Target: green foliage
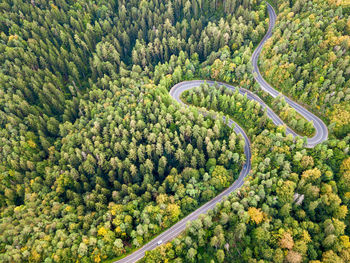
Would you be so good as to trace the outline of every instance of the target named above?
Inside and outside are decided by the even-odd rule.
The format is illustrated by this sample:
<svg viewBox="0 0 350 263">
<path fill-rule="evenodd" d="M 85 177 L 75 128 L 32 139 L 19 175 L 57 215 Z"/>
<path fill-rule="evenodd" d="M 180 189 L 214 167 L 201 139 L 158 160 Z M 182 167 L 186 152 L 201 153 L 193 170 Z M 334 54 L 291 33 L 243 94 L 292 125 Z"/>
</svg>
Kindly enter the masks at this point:
<svg viewBox="0 0 350 263">
<path fill-rule="evenodd" d="M 271 104 L 272 108 L 281 118 L 287 125 L 299 134 L 303 136 L 311 137 L 314 135 L 315 129 L 313 125 L 313 123 L 308 121 L 291 107 L 287 104 L 284 98 L 284 97 L 279 96 L 273 99 Z"/>
<path fill-rule="evenodd" d="M 210 87 L 206 83 L 197 88 L 192 89 L 183 93 L 182 97 L 185 102 L 192 105 L 212 110 L 216 112 L 221 112 L 230 116 L 242 126 L 251 136 L 259 134 L 266 128 L 273 129 L 274 125 L 263 110 L 260 104 L 254 101 L 250 100 L 245 96 L 239 93 L 238 88 L 234 91 L 222 86 L 215 85 L 214 87 Z"/>
<path fill-rule="evenodd" d="M 170 102 L 166 89 L 176 82 L 193 77 L 205 66 L 198 66 L 212 53 L 217 57 L 222 48 L 233 45 L 238 37 L 242 52 L 250 42 L 250 31 L 262 22 L 254 15 L 265 6 L 251 1 L 218 1 L 213 5 L 212 1 L 111 1 L 88 2 L 84 1 L 8 1 L 1 2 L 2 17 L 0 23 L 0 61 L 2 65 L 0 72 L 0 179 L 0 213 L 0 262 L 61 262 L 76 259 L 83 262 L 95 262 L 124 254 L 131 249 L 141 246 L 149 239 L 216 195 L 234 181 L 244 161 L 241 139 L 220 121 L 209 120 L 194 110 L 181 109 Z M 207 171 L 206 163 L 212 163 Z"/>
<path fill-rule="evenodd" d="M 194 262 L 212 262 L 256 262 L 262 261 L 271 262 L 300 262 L 304 260 L 321 260 L 319 262 L 348 262 L 350 250 L 349 233 L 347 229 L 349 193 L 344 184 L 350 170 L 350 158 L 347 149 L 343 148 L 343 143 L 348 144 L 350 138 L 346 137 L 344 141 L 335 140 L 317 146 L 311 150 L 299 149 L 288 137 L 284 138 L 266 130 L 256 137 L 252 145 L 253 154 L 251 175 L 248 181 L 244 186 L 224 200 L 213 210 L 192 222 L 181 236 L 170 243 L 161 254 L 158 248 L 146 255 L 142 262 L 146 262 L 154 255 L 160 255 L 159 261 L 174 260 L 183 260 L 188 259 L 187 250 L 193 247 L 202 252 L 192 256 Z M 341 177 L 341 183 L 320 175 L 331 172 Z M 171 257 L 167 257 L 167 251 L 176 247 L 180 247 Z M 191 244 L 186 243 L 188 239 L 192 240 Z M 265 148 L 271 149 L 266 153 Z M 311 162 L 310 158 L 316 161 Z"/>
<path fill-rule="evenodd" d="M 250 63 L 252 51 L 267 30 L 266 4 L 259 0 L 121 1 L 82 1 L 3 0 L 0 4 L 0 215 L 0 262 L 96 262 L 124 255 L 139 247 L 233 183 L 246 160 L 243 154 L 244 141 L 220 120 L 204 116 L 194 107 L 184 108 L 172 102 L 167 91 L 175 84 L 186 79 L 204 78 L 234 83 L 253 90 Z M 188 103 L 231 116 L 246 129 L 253 142 L 253 171 L 245 187 L 221 203 L 218 208 L 194 221 L 183 236 L 147 254 L 144 262 L 157 262 L 167 259 L 177 262 L 223 262 L 260 260 L 298 262 L 303 259 L 343 262 L 349 261 L 348 207 L 350 198 L 348 136 L 341 141 L 333 139 L 308 151 L 302 147 L 303 143 L 279 132 L 258 105 L 236 92 L 204 85 L 184 95 Z M 348 89 L 348 41 L 343 32 L 349 33 L 349 25 L 341 8 L 328 7 L 318 1 L 319 10 L 314 11 L 311 2 L 293 2 L 291 7 L 278 1 L 281 6 L 281 20 L 287 17 L 292 23 L 280 21 L 281 26 L 273 39 L 276 50 L 269 46 L 262 65 L 269 80 L 277 87 L 276 75 L 290 74 L 283 81 L 282 91 L 291 87 L 294 95 L 332 120 L 335 134 L 345 136 L 348 130 Z M 286 51 L 285 40 L 299 36 L 308 33 L 297 46 L 297 55 Z M 269 62 L 276 65 L 291 57 L 294 64 L 273 69 L 273 77 L 266 69 Z M 309 93 L 305 98 L 300 95 L 305 89 Z M 304 198 L 295 200 L 295 192 Z M 311 47 L 317 42 L 321 47 Z M 295 14 L 290 16 L 290 7 Z"/>
<path fill-rule="evenodd" d="M 279 7 L 279 13 L 276 24 L 276 29 L 272 37 L 264 47 L 261 59 L 261 71 L 272 86 L 279 89 L 285 94 L 295 98 L 303 104 L 309 105 L 312 110 L 325 117 L 331 123 L 336 126 L 336 135 L 341 137 L 347 135 L 349 123 L 348 124 L 349 108 L 344 106 L 349 104 L 350 94 L 350 35 L 350 21 L 346 9 L 337 1 L 326 1 L 322 0 L 312 1 L 296 0 L 298 1 L 275 1 Z"/>
</svg>

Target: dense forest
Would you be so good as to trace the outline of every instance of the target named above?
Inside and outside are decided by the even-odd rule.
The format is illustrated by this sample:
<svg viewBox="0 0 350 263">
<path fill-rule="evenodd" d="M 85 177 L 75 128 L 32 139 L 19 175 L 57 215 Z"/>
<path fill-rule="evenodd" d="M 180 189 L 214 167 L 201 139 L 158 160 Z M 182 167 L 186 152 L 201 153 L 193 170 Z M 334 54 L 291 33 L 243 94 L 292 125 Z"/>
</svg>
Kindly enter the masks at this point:
<svg viewBox="0 0 350 263">
<path fill-rule="evenodd" d="M 344 136 L 350 132 L 350 50 L 350 4 L 341 4 L 342 1 L 326 1 L 322 0 L 310 1 L 300 0 L 287 2 L 277 0 L 279 11 L 276 30 L 263 51 L 261 61 L 261 68 L 268 82 L 290 96 L 309 106 L 314 111 L 332 123 L 334 132 L 339 136 Z"/>
<path fill-rule="evenodd" d="M 276 30 L 264 49 L 260 61 L 262 73 L 272 85 L 309 107 L 329 124 L 330 140 L 311 149 L 305 148 L 305 138 L 294 139 L 285 133 L 285 127 L 276 127 L 260 106 L 235 91 L 204 85 L 183 94 L 183 101 L 192 107 L 183 107 L 173 101 L 169 94 L 170 87 L 184 80 L 207 79 L 230 83 L 256 92 L 292 128 L 301 135 L 310 137 L 314 132 L 313 126 L 289 107 L 282 98 L 270 98 L 260 90 L 252 75 L 251 55 L 265 34 L 268 26 L 266 3 L 260 0 L 115 0 L 111 1 L 57 0 L 2 0 L 0 7 L 0 262 L 98 262 L 123 256 L 138 248 L 234 183 L 246 160 L 244 153 L 244 140 L 220 118 L 201 114 L 204 109 L 231 117 L 245 129 L 252 143 L 252 170 L 243 187 L 207 214 L 194 221 L 181 236 L 145 255 L 144 262 L 230 262 L 234 261 L 255 262 L 261 260 L 279 262 L 350 262 L 350 252 L 348 207 L 350 199 L 349 114 L 349 66 L 350 28 L 349 9 L 341 4 L 325 1 L 275 1 L 274 5 L 279 12 Z"/>
<path fill-rule="evenodd" d="M 190 262 L 286 262 L 295 263 L 308 261 L 312 262 L 343 263 L 350 261 L 350 247 L 348 221 L 350 158 L 347 153 L 350 138 L 346 137 L 343 141 L 333 140 L 310 151 L 304 149 L 301 142 L 294 143 L 290 138 L 281 136 L 265 130 L 254 140 L 251 178 L 243 187 L 221 203 L 213 210 L 192 222 L 185 232 L 172 242 L 162 246 L 153 251 L 147 253 L 142 262 Z"/>
</svg>

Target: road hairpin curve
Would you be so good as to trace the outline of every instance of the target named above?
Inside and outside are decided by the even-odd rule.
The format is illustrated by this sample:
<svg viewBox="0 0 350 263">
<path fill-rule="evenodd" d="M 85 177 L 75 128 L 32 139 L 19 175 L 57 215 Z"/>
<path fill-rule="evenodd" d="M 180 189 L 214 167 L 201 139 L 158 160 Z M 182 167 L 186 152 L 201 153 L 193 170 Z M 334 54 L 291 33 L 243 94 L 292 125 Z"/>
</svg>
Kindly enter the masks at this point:
<svg viewBox="0 0 350 263">
<path fill-rule="evenodd" d="M 208 210 L 212 209 L 226 196 L 227 196 L 243 185 L 244 179 L 249 173 L 251 169 L 251 149 L 249 139 L 244 130 L 236 123 L 230 118 L 227 123 L 230 127 L 235 123 L 234 130 L 237 134 L 241 134 L 245 142 L 244 151 L 246 158 L 246 162 L 243 167 L 237 180 L 229 187 L 214 198 L 206 203 L 155 238 L 136 251 L 120 260 L 115 263 L 132 263 L 137 261 L 144 257 L 146 251 L 152 250 L 160 244 L 165 243 L 173 239 L 186 229 L 187 223 L 196 219 L 202 214 L 205 214 Z M 323 121 L 303 107 L 286 96 L 281 94 L 267 83 L 261 75 L 258 66 L 258 59 L 264 44 L 272 35 L 272 32 L 275 25 L 276 18 L 276 14 L 272 6 L 267 3 L 267 8 L 269 16 L 269 26 L 268 31 L 255 50 L 252 56 L 253 74 L 255 79 L 260 85 L 262 89 L 270 94 L 274 98 L 280 95 L 284 97 L 287 103 L 306 119 L 313 122 L 316 131 L 313 137 L 307 139 L 306 147 L 311 148 L 328 139 L 328 131 L 327 127 Z M 241 94 L 246 95 L 248 99 L 258 102 L 261 106 L 267 110 L 267 116 L 277 125 L 285 125 L 285 123 L 255 94 L 245 89 L 235 87 L 225 83 L 203 80 L 193 80 L 181 82 L 172 87 L 170 91 L 170 96 L 180 104 L 185 105 L 180 98 L 182 93 L 206 83 L 210 86 L 217 84 L 220 86 L 224 86 L 229 89 L 234 90 L 238 89 Z M 286 133 L 295 136 L 299 136 L 287 126 Z"/>
</svg>

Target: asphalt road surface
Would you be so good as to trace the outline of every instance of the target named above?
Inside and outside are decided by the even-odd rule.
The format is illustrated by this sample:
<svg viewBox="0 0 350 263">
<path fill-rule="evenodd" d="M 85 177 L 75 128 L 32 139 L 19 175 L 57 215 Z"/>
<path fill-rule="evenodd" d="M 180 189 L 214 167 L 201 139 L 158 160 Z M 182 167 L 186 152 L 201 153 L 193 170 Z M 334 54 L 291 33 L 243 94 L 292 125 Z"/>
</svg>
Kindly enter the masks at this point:
<svg viewBox="0 0 350 263">
<path fill-rule="evenodd" d="M 133 253 L 124 258 L 117 261 L 114 263 L 133 263 L 138 261 L 144 256 L 146 251 L 152 250 L 157 247 L 159 242 L 163 244 L 173 239 L 186 229 L 187 223 L 196 219 L 202 214 L 215 207 L 223 198 L 242 186 L 244 182 L 244 178 L 249 174 L 251 167 L 251 157 L 250 142 L 248 137 L 242 128 L 231 119 L 227 122 L 230 127 L 235 124 L 234 130 L 237 134 L 241 134 L 245 142 L 244 152 L 247 160 L 242 169 L 238 178 L 230 187 L 174 225 Z M 258 66 L 258 59 L 262 48 L 267 39 L 271 37 L 273 28 L 275 24 L 276 16 L 274 9 L 267 2 L 267 6 L 269 17 L 269 27 L 268 31 L 254 52 L 252 58 L 252 62 L 254 69 L 253 73 L 256 81 L 260 84 L 261 88 L 270 94 L 274 97 L 278 96 L 280 93 L 271 87 L 263 78 L 260 73 Z M 326 140 L 328 136 L 328 131 L 326 125 L 317 117 L 301 106 L 285 96 L 286 102 L 309 121 L 313 121 L 314 125 L 316 131 L 314 137 L 307 139 L 307 147 L 312 147 Z M 185 91 L 199 86 L 204 83 L 211 85 L 218 84 L 233 90 L 238 89 L 228 84 L 213 81 L 195 80 L 193 81 L 187 81 L 176 84 L 170 91 L 170 95 L 178 102 L 183 105 L 185 104 L 180 100 L 180 95 Z M 258 102 L 262 107 L 267 108 L 267 115 L 277 125 L 285 125 L 283 121 L 256 95 L 246 89 L 238 88 L 241 94 L 247 94 L 247 98 Z M 287 133 L 297 137 L 297 135 L 293 130 L 287 127 Z"/>
<path fill-rule="evenodd" d="M 324 141 L 328 138 L 328 131 L 327 127 L 322 120 L 297 103 L 292 100 L 288 97 L 281 94 L 276 90 L 269 85 L 263 78 L 260 73 L 258 66 L 258 59 L 264 43 L 272 36 L 272 32 L 275 24 L 276 18 L 276 14 L 272 6 L 267 3 L 267 8 L 269 16 L 269 26 L 268 31 L 254 52 L 252 56 L 253 74 L 255 79 L 260 85 L 263 90 L 269 93 L 272 97 L 277 97 L 279 94 L 283 96 L 288 104 L 292 107 L 306 119 L 313 122 L 316 131 L 314 136 L 312 138 L 308 138 L 307 143 L 307 147 L 313 147 L 320 143 Z M 290 133 L 295 134 L 289 130 Z"/>
</svg>

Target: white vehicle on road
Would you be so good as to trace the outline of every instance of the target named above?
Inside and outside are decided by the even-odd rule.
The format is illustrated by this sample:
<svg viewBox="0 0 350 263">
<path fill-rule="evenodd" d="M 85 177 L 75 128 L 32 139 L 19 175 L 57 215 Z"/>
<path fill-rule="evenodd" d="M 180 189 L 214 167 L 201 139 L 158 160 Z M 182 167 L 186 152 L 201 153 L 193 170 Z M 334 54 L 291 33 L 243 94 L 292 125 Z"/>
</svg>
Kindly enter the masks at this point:
<svg viewBox="0 0 350 263">
<path fill-rule="evenodd" d="M 169 241 L 186 229 L 187 222 L 197 219 L 200 214 L 208 213 L 207 211 L 214 208 L 218 202 L 222 200 L 223 196 L 227 196 L 234 191 L 243 185 L 244 179 L 249 173 L 251 169 L 250 163 L 251 157 L 250 142 L 248 137 L 240 126 L 236 123 L 234 128 L 236 133 L 243 136 L 245 143 L 244 152 L 247 160 L 245 166 L 246 168 L 242 170 L 237 181 L 223 192 L 178 222 L 170 228 L 162 233 L 162 237 Z M 260 73 L 257 62 L 263 46 L 267 39 L 271 36 L 276 20 L 276 14 L 272 6 L 267 3 L 267 8 L 269 16 L 269 28 L 267 33 L 254 52 L 252 58 L 252 62 L 254 70 L 254 77 L 260 85 L 262 89 L 266 90 L 272 96 L 276 97 L 279 95 L 279 91 L 273 89 L 263 78 Z M 308 138 L 306 146 L 310 148 L 326 140 L 328 136 L 327 126 L 316 116 L 309 112 L 309 111 L 285 96 L 284 97 L 289 105 L 302 115 L 308 120 L 312 120 L 316 131 L 314 137 Z M 199 86 L 205 82 L 210 85 L 214 85 L 215 81 L 195 80 L 181 82 L 172 87 L 169 93 L 171 97 L 184 106 L 184 104 L 181 100 L 182 92 Z M 154 244 L 153 241 L 146 244 L 140 249 L 131 254 L 126 257 L 119 260 L 113 263 L 133 263 L 144 257 L 146 251 L 154 248 Z M 242 89 L 238 89 L 242 96 L 246 94 L 248 98 L 257 101 L 262 107 L 266 107 L 268 111 L 268 115 L 276 125 L 284 125 L 284 122 L 258 97 L 252 93 Z M 236 90 L 236 88 L 224 83 L 217 83 L 219 84 L 228 87 L 229 89 Z M 295 132 L 288 127 L 288 132 L 295 136 L 297 136 Z M 159 239 L 157 246 L 161 245 L 163 241 Z M 232 120 L 228 120 L 230 125 L 234 123 Z"/>
</svg>

